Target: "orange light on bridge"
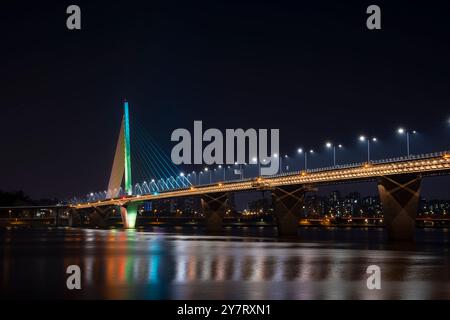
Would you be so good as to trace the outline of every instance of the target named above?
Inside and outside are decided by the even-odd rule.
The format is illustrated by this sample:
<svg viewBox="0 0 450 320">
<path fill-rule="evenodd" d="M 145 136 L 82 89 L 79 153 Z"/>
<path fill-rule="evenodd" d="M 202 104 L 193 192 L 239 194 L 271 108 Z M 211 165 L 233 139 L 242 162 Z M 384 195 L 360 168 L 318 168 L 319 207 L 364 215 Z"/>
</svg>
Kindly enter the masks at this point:
<svg viewBox="0 0 450 320">
<path fill-rule="evenodd" d="M 222 186 L 222 183 L 219 183 L 218 186 Z"/>
</svg>

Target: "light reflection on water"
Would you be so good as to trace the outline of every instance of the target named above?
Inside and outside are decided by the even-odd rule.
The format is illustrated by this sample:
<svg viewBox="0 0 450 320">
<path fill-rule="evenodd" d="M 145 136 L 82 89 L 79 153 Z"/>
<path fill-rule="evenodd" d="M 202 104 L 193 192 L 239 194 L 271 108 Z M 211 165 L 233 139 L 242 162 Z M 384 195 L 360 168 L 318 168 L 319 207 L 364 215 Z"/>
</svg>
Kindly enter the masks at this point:
<svg viewBox="0 0 450 320">
<path fill-rule="evenodd" d="M 227 235 L 206 235 L 197 230 L 177 230 L 173 233 L 134 231 L 69 229 L 0 231 L 1 256 L 0 273 L 0 297 L 5 298 L 170 299 L 423 299 L 450 299 L 450 256 L 448 248 L 448 229 L 418 229 L 416 244 L 388 244 L 383 229 L 301 229 L 299 238 L 281 239 L 273 236 L 274 231 L 268 228 L 247 230 L 237 229 L 229 230 Z M 65 268 L 73 263 L 82 268 L 82 291 L 70 291 L 65 288 L 66 278 Z M 367 290 L 365 269 L 372 264 L 380 265 L 382 273 L 382 290 Z"/>
</svg>

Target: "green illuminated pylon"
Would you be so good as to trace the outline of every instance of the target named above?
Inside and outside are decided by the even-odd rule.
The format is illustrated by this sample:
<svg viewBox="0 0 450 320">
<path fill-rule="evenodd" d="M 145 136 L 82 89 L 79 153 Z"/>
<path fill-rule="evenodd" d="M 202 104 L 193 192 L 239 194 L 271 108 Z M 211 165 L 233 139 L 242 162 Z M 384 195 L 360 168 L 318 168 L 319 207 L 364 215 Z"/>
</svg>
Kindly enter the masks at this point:
<svg viewBox="0 0 450 320">
<path fill-rule="evenodd" d="M 124 175 L 125 177 L 125 191 L 128 195 L 132 195 L 132 187 L 131 164 L 131 160 L 130 137 L 129 113 L 128 103 L 126 100 L 124 103 L 124 149 L 125 171 Z"/>
</svg>

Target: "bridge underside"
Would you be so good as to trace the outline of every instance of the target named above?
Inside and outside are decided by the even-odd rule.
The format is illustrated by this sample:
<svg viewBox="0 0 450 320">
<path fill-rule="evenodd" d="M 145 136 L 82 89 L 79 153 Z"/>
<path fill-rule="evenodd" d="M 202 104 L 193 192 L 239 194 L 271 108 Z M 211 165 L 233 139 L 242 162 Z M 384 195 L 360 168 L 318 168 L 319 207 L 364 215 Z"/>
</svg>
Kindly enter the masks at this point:
<svg viewBox="0 0 450 320">
<path fill-rule="evenodd" d="M 107 207 L 94 207 L 87 209 L 73 209 L 69 210 L 67 225 L 71 227 L 87 226 L 94 228 L 108 228 L 108 219 L 114 214 L 115 210 L 119 210 L 118 206 L 109 206 Z"/>
</svg>

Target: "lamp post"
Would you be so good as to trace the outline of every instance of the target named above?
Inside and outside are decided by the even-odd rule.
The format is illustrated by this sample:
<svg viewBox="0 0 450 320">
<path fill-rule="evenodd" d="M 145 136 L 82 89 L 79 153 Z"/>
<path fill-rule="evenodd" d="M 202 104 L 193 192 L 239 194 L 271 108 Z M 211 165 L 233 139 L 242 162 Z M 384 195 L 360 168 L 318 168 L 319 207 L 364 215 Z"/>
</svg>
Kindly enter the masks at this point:
<svg viewBox="0 0 450 320">
<path fill-rule="evenodd" d="M 333 151 L 333 166 L 335 167 L 336 165 L 336 145 L 330 142 L 327 142 L 326 144 L 326 148 L 334 150 Z M 337 146 L 340 150 L 343 147 L 341 146 L 343 145 L 339 144 Z"/>
<path fill-rule="evenodd" d="M 367 138 L 363 135 L 362 134 L 359 138 L 360 141 L 362 142 L 367 141 L 367 162 L 370 163 L 370 141 L 375 142 L 377 142 L 377 138 L 375 137 L 370 138 L 372 139 Z"/>
<path fill-rule="evenodd" d="M 286 160 L 287 161 L 289 157 L 287 156 L 289 155 L 285 154 L 284 157 Z M 289 168 L 287 164 L 286 166 L 286 172 L 290 171 L 289 170 Z M 281 157 L 280 156 L 280 160 L 282 164 L 282 161 Z M 281 170 L 283 167 L 281 164 Z"/>
<path fill-rule="evenodd" d="M 150 184 L 149 190 L 151 194 L 152 190 L 152 185 L 154 185 L 154 187 L 157 191 L 158 189 L 158 188 L 155 182 L 155 179 L 151 179 Z"/>
<path fill-rule="evenodd" d="M 280 174 L 282 172 L 281 167 L 281 155 L 280 158 L 276 152 L 275 154 L 274 152 L 273 157 L 280 160 L 278 160 L 279 164 L 279 166 Z"/>
<path fill-rule="evenodd" d="M 223 180 L 225 183 L 226 179 L 226 170 L 224 165 L 222 168 L 222 165 L 218 165 L 218 168 L 223 170 Z"/>
<path fill-rule="evenodd" d="M 259 162 L 257 157 L 253 157 L 252 159 L 252 163 L 254 164 L 258 164 L 258 176 L 262 175 L 261 174 L 261 166 L 260 162 Z"/>
<path fill-rule="evenodd" d="M 304 154 L 304 158 L 305 170 L 307 170 L 307 156 L 308 152 L 303 150 L 302 148 L 299 148 L 297 151 L 298 154 Z M 311 149 L 310 151 L 309 149 L 309 153 L 312 154 L 315 152 Z"/>
<path fill-rule="evenodd" d="M 397 130 L 398 134 L 402 135 L 404 134 L 406 135 L 406 139 L 407 155 L 409 158 L 410 154 L 410 134 L 414 134 L 418 133 L 414 130 L 410 132 L 410 131 L 404 129 L 404 128 L 400 128 Z"/>
<path fill-rule="evenodd" d="M 196 171 L 192 171 L 192 173 L 194 176 L 194 185 L 197 185 L 197 175 Z"/>
<path fill-rule="evenodd" d="M 283 158 L 280 154 L 280 156 L 277 155 L 279 154 L 274 154 L 274 157 L 277 158 L 279 157 L 279 162 L 280 169 L 280 173 L 283 173 Z M 287 159 L 288 159 L 288 155 L 284 155 L 284 158 Z"/>
<path fill-rule="evenodd" d="M 183 179 L 187 180 L 188 182 L 190 181 L 186 178 L 184 173 L 182 172 L 178 175 L 180 176 L 180 180 L 182 184 L 183 187 L 184 185 Z"/>
<path fill-rule="evenodd" d="M 212 172 L 207 168 L 209 167 L 205 167 L 204 170 L 205 172 L 209 172 L 209 182 L 211 185 L 212 181 Z"/>
<path fill-rule="evenodd" d="M 242 164 L 237 162 L 235 162 L 234 165 L 237 166 L 238 166 L 239 170 L 240 180 L 243 180 L 244 177 Z"/>
</svg>

